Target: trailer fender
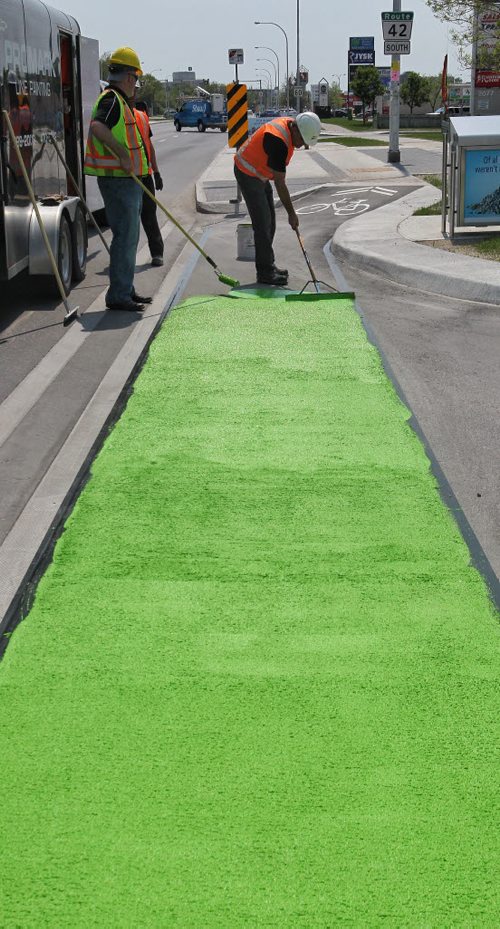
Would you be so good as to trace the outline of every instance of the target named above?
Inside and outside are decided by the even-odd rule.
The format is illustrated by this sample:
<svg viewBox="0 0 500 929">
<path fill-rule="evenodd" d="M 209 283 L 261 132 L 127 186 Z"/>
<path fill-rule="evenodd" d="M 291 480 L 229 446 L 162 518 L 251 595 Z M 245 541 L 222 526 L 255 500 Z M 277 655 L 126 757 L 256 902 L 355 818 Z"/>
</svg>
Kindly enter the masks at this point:
<svg viewBox="0 0 500 929">
<path fill-rule="evenodd" d="M 39 211 L 54 255 L 57 256 L 59 230 L 63 213 L 67 212 L 71 225 L 74 221 L 77 208 L 81 200 L 77 197 L 68 197 L 62 201 L 51 205 L 38 204 Z M 32 210 L 29 234 L 29 275 L 52 275 L 53 273 L 50 261 L 34 209 Z"/>
</svg>

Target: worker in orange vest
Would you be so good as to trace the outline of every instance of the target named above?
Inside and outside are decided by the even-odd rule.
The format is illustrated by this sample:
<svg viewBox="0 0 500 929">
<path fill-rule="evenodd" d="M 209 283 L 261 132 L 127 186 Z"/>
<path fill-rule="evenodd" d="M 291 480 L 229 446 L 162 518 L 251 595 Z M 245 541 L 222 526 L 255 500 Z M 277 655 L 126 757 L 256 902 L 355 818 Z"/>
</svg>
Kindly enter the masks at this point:
<svg viewBox="0 0 500 929">
<path fill-rule="evenodd" d="M 264 284 L 285 285 L 288 280 L 288 270 L 276 268 L 273 247 L 276 225 L 273 191 L 270 183 L 273 179 L 279 197 L 287 212 L 289 224 L 294 230 L 298 229 L 299 222 L 286 183 L 286 169 L 296 148 L 315 146 L 321 131 L 321 123 L 316 113 L 304 112 L 294 118 L 279 117 L 263 125 L 237 150 L 234 161 L 234 173 L 249 212 L 253 227 L 256 259 L 257 281 Z"/>
<path fill-rule="evenodd" d="M 163 181 L 159 171 L 154 146 L 152 142 L 152 135 L 147 104 L 142 101 L 135 101 L 134 106 L 134 115 L 147 152 L 149 169 L 148 175 L 141 178 L 142 182 L 154 196 L 155 190 L 163 190 Z M 144 193 L 141 214 L 141 222 L 147 237 L 151 256 L 151 263 L 154 267 L 163 265 L 164 244 L 157 218 L 157 208 L 154 201 Z"/>
</svg>

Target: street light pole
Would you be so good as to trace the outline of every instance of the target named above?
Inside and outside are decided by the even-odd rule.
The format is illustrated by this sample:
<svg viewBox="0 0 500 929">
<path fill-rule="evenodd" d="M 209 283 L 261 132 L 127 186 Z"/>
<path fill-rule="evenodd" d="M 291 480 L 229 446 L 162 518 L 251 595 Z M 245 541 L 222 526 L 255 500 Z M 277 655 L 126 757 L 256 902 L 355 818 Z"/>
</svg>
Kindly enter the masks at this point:
<svg viewBox="0 0 500 929">
<path fill-rule="evenodd" d="M 255 73 L 267 74 L 267 93 L 265 97 L 266 103 L 266 107 L 265 105 L 266 111 L 269 107 L 269 95 L 271 88 L 272 77 L 271 76 L 271 72 L 266 69 L 268 68 L 264 68 L 260 67 L 260 72 L 258 71 Z"/>
<path fill-rule="evenodd" d="M 275 87 L 276 85 L 277 77 L 276 70 L 276 66 L 272 60 L 271 59 L 263 58 L 257 58 L 256 60 L 260 62 L 260 61 L 264 61 L 268 63 L 273 67 L 274 73 Z"/>
<path fill-rule="evenodd" d="M 272 25 L 280 29 L 283 34 L 284 34 L 286 47 L 286 76 L 287 98 L 287 109 L 291 108 L 290 107 L 289 78 L 289 68 L 288 45 L 288 38 L 286 33 L 282 26 L 275 22 L 271 21 L 254 21 L 254 25 Z"/>
<path fill-rule="evenodd" d="M 257 50 L 262 49 L 270 51 L 275 55 L 277 64 L 277 75 L 278 97 L 278 109 L 279 107 L 279 97 L 280 87 L 279 64 L 279 59 L 277 54 L 274 49 L 268 47 L 258 46 L 253 47 Z M 267 59 L 262 59 L 265 60 Z"/>
<path fill-rule="evenodd" d="M 268 75 L 267 82 L 267 89 L 269 90 L 271 89 L 272 81 L 272 77 L 271 72 L 267 69 L 261 67 L 256 71 L 260 71 Z"/>
</svg>

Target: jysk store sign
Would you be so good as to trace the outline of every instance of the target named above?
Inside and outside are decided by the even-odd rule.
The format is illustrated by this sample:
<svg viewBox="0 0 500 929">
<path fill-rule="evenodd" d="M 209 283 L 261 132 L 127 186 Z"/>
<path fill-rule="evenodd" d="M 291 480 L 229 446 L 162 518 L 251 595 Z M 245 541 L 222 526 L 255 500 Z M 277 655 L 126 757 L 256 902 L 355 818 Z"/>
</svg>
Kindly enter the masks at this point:
<svg viewBox="0 0 500 929">
<path fill-rule="evenodd" d="M 350 49 L 348 55 L 348 63 L 354 65 L 375 65 L 375 50 L 354 50 Z"/>
<path fill-rule="evenodd" d="M 460 223 L 464 225 L 485 225 L 500 224 L 500 148 L 490 149 L 470 149 L 464 148 L 462 152 L 462 198 Z"/>
</svg>

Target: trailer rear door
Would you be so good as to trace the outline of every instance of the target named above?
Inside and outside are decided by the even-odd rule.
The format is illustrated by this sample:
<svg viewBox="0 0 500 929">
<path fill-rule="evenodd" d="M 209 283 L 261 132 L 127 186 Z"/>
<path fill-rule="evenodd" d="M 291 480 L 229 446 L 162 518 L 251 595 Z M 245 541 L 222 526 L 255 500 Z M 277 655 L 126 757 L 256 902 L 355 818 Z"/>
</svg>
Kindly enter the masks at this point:
<svg viewBox="0 0 500 929">
<path fill-rule="evenodd" d="M 99 80 L 100 76 L 99 45 L 97 40 L 79 35 L 78 40 L 78 49 L 81 86 L 81 105 L 83 138 L 82 143 L 82 151 L 84 156 L 91 115 L 94 104 L 101 91 Z M 93 212 L 103 207 L 103 202 L 97 184 L 97 178 L 90 176 L 84 176 L 86 202 Z"/>
</svg>

